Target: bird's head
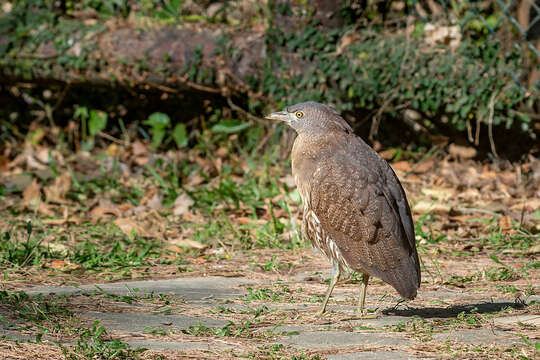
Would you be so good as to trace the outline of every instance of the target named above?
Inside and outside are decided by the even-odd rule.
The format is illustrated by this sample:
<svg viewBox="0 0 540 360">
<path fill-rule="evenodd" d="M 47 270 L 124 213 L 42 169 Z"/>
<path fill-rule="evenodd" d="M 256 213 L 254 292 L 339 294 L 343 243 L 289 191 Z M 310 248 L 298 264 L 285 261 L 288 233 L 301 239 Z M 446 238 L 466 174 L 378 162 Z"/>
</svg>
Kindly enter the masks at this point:
<svg viewBox="0 0 540 360">
<path fill-rule="evenodd" d="M 349 124 L 342 118 L 336 110 L 326 105 L 311 101 L 296 104 L 288 107 L 281 111 L 272 113 L 266 116 L 267 119 L 285 122 L 299 133 L 308 133 L 325 132 L 335 130 L 340 130 L 351 134 L 353 131 Z"/>
</svg>

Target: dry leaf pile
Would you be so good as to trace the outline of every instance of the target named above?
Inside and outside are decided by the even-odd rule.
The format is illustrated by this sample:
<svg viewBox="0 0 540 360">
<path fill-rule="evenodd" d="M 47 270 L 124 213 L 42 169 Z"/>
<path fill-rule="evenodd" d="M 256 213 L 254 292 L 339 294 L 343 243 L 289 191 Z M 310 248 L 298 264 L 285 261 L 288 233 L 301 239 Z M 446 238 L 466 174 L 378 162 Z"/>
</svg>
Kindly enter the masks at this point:
<svg viewBox="0 0 540 360">
<path fill-rule="evenodd" d="M 7 190 L 0 208 L 5 215 L 0 221 L 0 232 L 6 232 L 30 219 L 38 227 L 51 230 L 42 243 L 63 254 L 69 253 L 69 248 L 79 241 L 81 232 L 73 229 L 111 224 L 129 239 L 144 239 L 158 241 L 164 252 L 160 258 L 170 261 L 184 256 L 186 250 L 195 252 L 184 260 L 189 263 L 204 255 L 225 254 L 227 258 L 234 258 L 234 251 L 245 247 L 238 241 L 257 243 L 260 231 L 285 229 L 272 236 L 282 243 L 290 241 L 298 232 L 296 221 L 301 216 L 294 182 L 288 169 L 276 163 L 269 168 L 250 165 L 251 160 L 230 150 L 230 143 L 239 140 L 235 134 L 228 138 L 229 145 L 219 145 L 207 152 L 196 148 L 164 153 L 152 153 L 148 142 L 138 140 L 122 145 L 115 143 L 92 153 L 83 152 L 62 154 L 56 150 L 37 145 L 27 145 L 22 153 L 7 147 L 0 159 L 0 186 Z M 537 243 L 525 249 L 532 257 L 540 251 L 537 242 L 540 229 L 540 160 L 531 157 L 523 163 L 481 163 L 471 160 L 468 149 L 451 145 L 449 155 L 422 156 L 418 162 L 402 161 L 390 162 L 406 189 L 415 218 L 422 220 L 417 229 L 418 242 L 431 248 L 468 251 L 473 247 L 477 250 L 483 247 L 471 243 L 482 238 L 489 238 L 494 231 L 500 231 L 503 237 L 510 238 L 522 230 Z M 253 205 L 241 199 L 216 197 L 213 204 L 203 206 L 205 194 L 221 191 L 225 183 L 237 190 L 252 179 L 264 182 L 272 177 L 283 190 Z M 194 169 L 187 173 L 177 173 L 179 186 L 171 199 L 170 165 L 186 163 Z M 47 260 L 42 266 L 57 269 L 72 269 L 77 266 L 72 264 L 67 258 Z M 194 239 L 197 228 L 218 222 L 223 231 Z M 445 236 L 446 241 L 433 245 L 425 236 Z M 380 152 L 389 161 L 397 154 L 393 149 Z M 516 252 L 523 253 L 522 249 L 505 249 L 506 253 Z M 63 236 L 67 238 L 67 242 L 56 241 Z M 288 204 L 288 211 L 278 204 Z M 114 179 L 114 187 L 106 182 Z"/>
</svg>

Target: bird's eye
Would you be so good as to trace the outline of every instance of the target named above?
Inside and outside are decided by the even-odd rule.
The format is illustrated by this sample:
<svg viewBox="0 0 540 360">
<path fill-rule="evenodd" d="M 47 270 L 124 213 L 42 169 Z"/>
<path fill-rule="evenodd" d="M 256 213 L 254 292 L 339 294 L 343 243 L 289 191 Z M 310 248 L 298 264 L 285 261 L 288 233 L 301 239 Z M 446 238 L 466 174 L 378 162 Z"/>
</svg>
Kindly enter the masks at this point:
<svg viewBox="0 0 540 360">
<path fill-rule="evenodd" d="M 304 114 L 300 111 L 299 111 L 295 113 L 295 116 L 298 118 L 302 118 Z"/>
</svg>

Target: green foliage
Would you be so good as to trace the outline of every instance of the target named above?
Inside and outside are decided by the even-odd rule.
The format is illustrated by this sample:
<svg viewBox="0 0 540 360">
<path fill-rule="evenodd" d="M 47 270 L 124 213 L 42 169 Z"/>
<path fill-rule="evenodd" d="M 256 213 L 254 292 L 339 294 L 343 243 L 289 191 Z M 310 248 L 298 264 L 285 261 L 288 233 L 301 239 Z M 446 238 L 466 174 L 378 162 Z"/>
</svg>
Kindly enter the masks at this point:
<svg viewBox="0 0 540 360">
<path fill-rule="evenodd" d="M 178 123 L 174 128 L 172 134 L 172 136 L 178 148 L 185 147 L 188 145 L 188 137 L 186 128 L 184 124 L 182 123 Z"/>
<path fill-rule="evenodd" d="M 175 125 L 170 136 L 166 136 L 171 125 L 170 117 L 166 114 L 159 112 L 154 112 L 142 123 L 149 126 L 150 126 L 150 132 L 152 136 L 152 147 L 154 151 L 163 143 L 172 139 L 176 144 L 178 148 L 184 147 L 188 145 L 188 136 L 186 128 L 182 122 Z"/>
<path fill-rule="evenodd" d="M 432 133 L 450 135 L 490 124 L 503 129 L 510 128 L 535 138 L 534 125 L 530 115 L 538 102 L 538 97 L 528 96 L 514 81 L 513 76 L 522 72 L 527 56 L 537 56 L 509 46 L 492 34 L 505 30 L 499 19 L 507 17 L 496 5 L 478 5 L 474 2 L 441 2 L 451 15 L 450 22 L 460 26 L 463 37 L 458 47 L 453 50 L 443 44 L 433 45 L 426 41 L 424 31 L 425 20 L 439 27 L 435 19 L 416 19 L 411 37 L 404 36 L 404 23 L 397 23 L 397 31 L 375 24 L 365 28 L 358 26 L 360 20 L 373 20 L 380 16 L 373 2 L 368 2 L 368 9 L 353 9 L 349 2 L 344 2 L 341 14 L 346 20 L 342 27 L 325 28 L 307 11 L 296 11 L 297 2 L 268 1 L 268 5 L 258 7 L 261 23 L 268 24 L 266 32 L 266 57 L 258 68 L 244 80 L 253 93 L 263 94 L 247 100 L 250 111 L 261 111 L 269 103 L 278 107 L 304 100 L 313 100 L 332 104 L 339 110 L 366 117 L 355 119 L 359 124 L 375 115 L 384 121 L 401 121 L 401 109 L 408 108 L 420 112 L 422 125 Z M 97 46 L 95 34 L 106 29 L 104 23 L 108 17 L 133 15 L 161 20 L 157 24 L 164 25 L 186 20 L 207 21 L 203 15 L 182 15 L 185 0 L 147 0 L 139 2 L 92 0 L 57 2 L 49 0 L 22 0 L 12 2 L 13 7 L 10 13 L 0 17 L 0 32 L 8 35 L 0 47 L 0 66 L 17 76 L 30 79 L 36 74 L 51 75 L 58 68 L 76 72 L 87 70 L 108 74 L 106 59 L 92 57 L 92 50 Z M 177 72 L 195 84 L 216 87 L 216 69 L 207 66 L 201 46 L 194 44 L 185 64 Z M 179 124 L 173 127 L 170 138 L 167 131 L 173 124 L 161 124 L 148 118 L 154 148 L 172 141 L 179 147 L 187 146 L 188 138 L 185 126 Z M 216 53 L 236 62 L 244 55 L 230 43 L 230 35 L 225 32 L 216 42 Z M 249 124 L 233 121 L 214 124 L 212 131 L 228 134 L 243 131 Z M 129 71 L 155 71 L 143 55 L 124 66 Z M 99 16 L 95 24 L 78 20 L 72 13 L 82 10 L 95 10 Z M 90 135 L 103 128 L 106 119 L 88 114 Z M 34 58 L 34 51 L 45 44 L 53 46 L 55 51 L 51 58 Z M 171 63 L 171 55 L 164 54 L 163 66 Z M 281 21 L 294 21 L 295 27 L 281 26 Z M 352 33 L 355 40 L 347 46 L 342 46 Z M 157 71 L 174 71 L 166 66 Z M 487 131 L 481 130 L 480 136 L 487 137 Z"/>
<path fill-rule="evenodd" d="M 431 213 L 426 213 L 417 219 L 415 226 L 415 235 L 425 240 L 429 244 L 435 244 L 442 241 L 446 241 L 446 236 L 443 234 L 437 234 L 431 230 L 431 224 L 436 220 L 435 216 Z"/>
<path fill-rule="evenodd" d="M 1 290 L 0 293 L 0 304 L 11 306 L 12 313 L 15 317 L 38 323 L 38 324 L 44 321 L 54 321 L 56 317 L 63 316 L 72 316 L 71 312 L 62 306 L 56 301 L 49 301 L 43 296 L 41 294 L 34 297 L 30 296 L 24 292 L 20 291 L 16 292 L 9 292 Z"/>
<path fill-rule="evenodd" d="M 128 344 L 120 340 L 116 339 L 107 340 L 105 328 L 98 323 L 97 319 L 89 329 L 84 328 L 80 329 L 80 333 L 75 345 L 72 349 L 69 349 L 64 346 L 61 346 L 65 357 L 70 360 L 77 360 L 82 358 L 91 359 L 127 359 L 134 359 L 136 355 L 135 351 L 131 350 Z"/>
<path fill-rule="evenodd" d="M 419 39 L 408 39 L 400 35 L 377 34 L 370 31 L 359 32 L 361 39 L 348 47 L 342 54 L 338 54 L 339 39 L 350 29 L 345 28 L 326 32 L 320 31 L 314 26 L 308 26 L 297 32 L 286 32 L 278 28 L 273 29 L 269 34 L 267 45 L 271 48 L 285 47 L 289 51 L 294 51 L 308 66 L 301 72 L 294 72 L 294 76 L 281 76 L 292 72 L 289 63 L 282 61 L 283 55 L 278 50 L 268 59 L 264 76 L 260 85 L 261 90 L 270 94 L 283 105 L 305 100 L 311 100 L 332 103 L 341 111 L 364 109 L 383 112 L 388 119 L 397 116 L 397 110 L 405 105 L 422 113 L 425 117 L 424 126 L 431 130 L 436 125 L 445 123 L 460 131 L 466 130 L 466 122 L 478 120 L 486 124 L 493 109 L 492 121 L 494 125 L 503 125 L 509 128 L 515 122 L 520 123 L 522 131 L 533 135 L 529 117 L 515 110 L 524 100 L 524 94 L 518 86 L 512 84 L 509 71 L 518 72 L 522 63 L 512 54 L 505 54 L 502 50 L 501 43 L 497 41 L 474 43 L 464 40 L 455 52 L 445 47 L 428 47 Z"/>
<path fill-rule="evenodd" d="M 91 110 L 88 124 L 88 128 L 90 136 L 94 136 L 98 134 L 100 131 L 104 130 L 107 124 L 107 115 L 105 112 L 96 110 Z"/>
<path fill-rule="evenodd" d="M 108 267 L 119 268 L 135 267 L 147 264 L 148 260 L 154 258 L 158 258 L 161 253 L 157 241 L 148 241 L 138 238 L 131 241 L 123 236 L 118 239 L 114 239 L 112 243 L 106 249 L 100 244 L 89 240 L 77 245 L 70 257 L 71 261 L 81 265 L 87 270 L 95 270 Z"/>
<path fill-rule="evenodd" d="M 237 120 L 221 120 L 211 128 L 212 132 L 217 133 L 231 134 L 238 133 L 250 127 L 250 123 L 245 122 L 241 122 Z"/>
<path fill-rule="evenodd" d="M 159 10 L 154 13 L 154 15 L 162 19 L 177 18 L 180 16 L 180 9 L 184 2 L 184 0 L 171 0 L 169 1 L 165 1 L 163 6 L 163 10 Z"/>
<path fill-rule="evenodd" d="M 45 259 L 57 258 L 59 256 L 49 249 L 41 245 L 43 238 L 38 239 L 32 235 L 32 224 L 28 221 L 26 228 L 26 241 L 19 241 L 19 237 L 10 230 L 0 234 L 0 265 L 15 265 L 19 266 L 32 265 L 38 265 Z"/>
<path fill-rule="evenodd" d="M 148 125 L 152 128 L 150 130 L 152 137 L 152 146 L 155 151 L 161 144 L 164 138 L 166 133 L 166 129 L 170 126 L 170 119 L 168 115 L 159 112 L 155 112 L 149 116 L 147 120 L 143 121 L 143 124 Z"/>
</svg>

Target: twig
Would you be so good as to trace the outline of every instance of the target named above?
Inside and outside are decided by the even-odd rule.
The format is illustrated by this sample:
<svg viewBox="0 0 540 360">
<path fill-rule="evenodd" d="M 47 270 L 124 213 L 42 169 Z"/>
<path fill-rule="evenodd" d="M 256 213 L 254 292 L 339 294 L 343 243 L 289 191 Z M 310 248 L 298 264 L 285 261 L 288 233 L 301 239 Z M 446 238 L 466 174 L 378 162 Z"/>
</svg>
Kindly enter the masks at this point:
<svg viewBox="0 0 540 360">
<path fill-rule="evenodd" d="M 434 157 L 440 152 L 442 151 L 442 148 L 438 145 L 434 145 L 422 158 L 421 160 L 417 162 L 414 166 L 412 166 L 410 170 L 404 173 L 403 177 L 405 177 L 414 172 L 415 169 L 428 160 Z"/>
<path fill-rule="evenodd" d="M 71 86 L 71 81 L 70 83 L 69 79 L 66 85 L 62 91 L 56 103 L 53 108 L 52 107 L 51 113 L 54 113 L 59 107 L 63 101 L 67 93 Z"/>
<path fill-rule="evenodd" d="M 467 132 L 468 139 L 471 144 L 474 140 L 472 136 L 472 129 L 471 125 L 470 120 L 467 116 L 466 122 Z"/>
<path fill-rule="evenodd" d="M 374 136 L 378 131 L 381 119 L 380 118 L 383 112 L 391 101 L 397 96 L 397 89 L 392 89 L 387 95 L 383 103 L 377 113 L 374 117 L 371 125 L 368 140 L 373 141 Z M 405 63 L 409 56 L 410 40 L 410 36 L 407 32 L 406 39 L 406 45 L 403 58 L 400 65 L 400 69 L 398 77 L 398 82 L 401 80 L 403 72 L 405 68 Z M 411 21 L 412 17 L 408 17 L 407 22 L 408 23 Z"/>
<path fill-rule="evenodd" d="M 232 258 L 232 255 L 227 246 L 218 238 L 216 238 L 216 239 L 220 245 L 221 245 L 225 252 L 229 257 L 230 258 Z"/>
<path fill-rule="evenodd" d="M 475 136 L 474 144 L 477 146 L 479 145 L 480 129 L 481 124 L 481 120 L 478 116 L 476 123 L 476 127 Z"/>
<path fill-rule="evenodd" d="M 502 217 L 502 215 L 492 211 L 484 209 L 474 208 L 457 207 L 455 210 L 465 213 L 481 213 L 491 215 L 495 217 Z"/>
<path fill-rule="evenodd" d="M 254 150 L 254 153 L 258 153 L 266 144 L 270 138 L 273 131 L 271 130 L 267 132 L 267 133 L 259 143 Z M 273 124 L 276 125 L 278 124 Z"/>
<path fill-rule="evenodd" d="M 170 87 L 159 84 L 153 82 L 149 82 L 149 86 L 150 85 L 164 92 L 171 93 L 178 93 L 178 90 Z"/>
<path fill-rule="evenodd" d="M 209 87 L 202 85 L 197 84 L 186 79 L 181 78 L 182 82 L 183 82 L 190 87 L 201 91 L 219 94 L 222 92 L 220 91 L 222 90 Z"/>
<path fill-rule="evenodd" d="M 492 130 L 494 113 L 494 107 L 495 101 L 499 94 L 495 93 L 494 93 L 490 100 L 489 107 L 488 129 L 488 133 L 491 149 L 493 153 L 494 157 L 498 159 L 499 157 L 496 151 Z"/>
<path fill-rule="evenodd" d="M 123 145 L 127 145 L 125 141 L 120 140 L 112 136 L 101 131 L 99 131 L 98 134 L 100 136 L 116 143 Z"/>
<path fill-rule="evenodd" d="M 227 102 L 230 107 L 234 110 L 240 113 L 246 117 L 247 118 L 253 121 L 263 125 L 268 125 L 268 122 L 267 122 L 262 119 L 251 114 L 237 105 L 233 103 L 230 97 L 227 97 Z"/>
</svg>

